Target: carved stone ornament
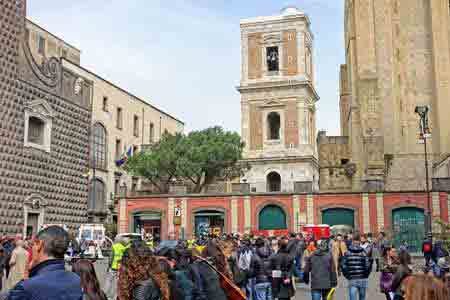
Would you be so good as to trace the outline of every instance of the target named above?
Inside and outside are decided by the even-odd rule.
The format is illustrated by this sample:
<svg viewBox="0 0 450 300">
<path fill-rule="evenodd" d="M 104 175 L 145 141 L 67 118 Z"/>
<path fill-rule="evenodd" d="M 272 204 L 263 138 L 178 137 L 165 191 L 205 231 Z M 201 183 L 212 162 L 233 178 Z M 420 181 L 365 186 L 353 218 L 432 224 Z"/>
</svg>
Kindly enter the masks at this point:
<svg viewBox="0 0 450 300">
<path fill-rule="evenodd" d="M 350 178 L 353 177 L 356 172 L 356 164 L 354 163 L 347 163 L 344 167 L 345 172 L 346 176 Z"/>
<path fill-rule="evenodd" d="M 32 209 L 34 210 L 38 210 L 42 208 L 43 207 L 47 206 L 47 204 L 45 200 L 38 195 L 32 195 L 25 201 L 25 205 L 26 205 Z"/>
<path fill-rule="evenodd" d="M 79 77 L 75 80 L 74 85 L 74 93 L 75 95 L 79 95 L 82 91 L 84 80 L 80 77 Z"/>
</svg>

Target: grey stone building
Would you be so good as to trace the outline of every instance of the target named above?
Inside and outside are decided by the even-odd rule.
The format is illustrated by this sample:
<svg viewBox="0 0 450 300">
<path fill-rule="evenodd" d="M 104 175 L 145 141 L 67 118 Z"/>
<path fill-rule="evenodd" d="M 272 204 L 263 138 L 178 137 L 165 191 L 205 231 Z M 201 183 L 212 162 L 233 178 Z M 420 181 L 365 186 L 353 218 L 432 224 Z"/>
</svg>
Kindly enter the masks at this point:
<svg viewBox="0 0 450 300">
<path fill-rule="evenodd" d="M 38 63 L 31 52 L 25 36 L 26 0 L 1 0 L 0 5 L 0 168 L 0 235 L 21 233 L 25 235 L 30 235 L 36 232 L 42 224 L 65 224 L 70 228 L 86 221 L 86 216 L 88 189 L 86 174 L 88 165 L 89 149 L 89 130 L 91 121 L 92 83 L 88 80 L 63 67 L 60 60 L 55 58 L 47 58 Z"/>
</svg>

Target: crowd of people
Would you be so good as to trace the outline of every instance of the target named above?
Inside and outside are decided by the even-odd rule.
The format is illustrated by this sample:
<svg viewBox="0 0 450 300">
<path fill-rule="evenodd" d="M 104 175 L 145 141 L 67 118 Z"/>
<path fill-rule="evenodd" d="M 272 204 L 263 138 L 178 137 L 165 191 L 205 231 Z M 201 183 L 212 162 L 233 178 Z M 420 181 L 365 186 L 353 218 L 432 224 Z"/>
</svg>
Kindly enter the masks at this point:
<svg viewBox="0 0 450 300">
<path fill-rule="evenodd" d="M 0 278 L 6 276 L 6 286 L 0 299 L 15 300 L 191 300 L 239 300 L 246 299 L 253 300 L 292 299 L 295 295 L 298 281 L 310 285 L 312 300 L 329 300 L 335 298 L 335 290 L 339 282 L 344 282 L 348 289 L 349 300 L 366 300 L 370 277 L 379 276 L 380 290 L 388 300 L 448 300 L 449 271 L 447 265 L 449 254 L 439 242 L 429 247 L 424 242 L 424 255 L 426 259 L 426 268 L 421 272 L 413 272 L 411 257 L 406 248 L 395 248 L 382 233 L 374 240 L 359 234 L 338 235 L 317 240 L 311 235 L 291 234 L 287 236 L 267 238 L 248 235 L 224 235 L 220 237 L 204 237 L 198 240 L 179 241 L 170 247 L 160 247 L 148 241 L 119 238 L 112 247 L 107 275 L 102 289 L 91 259 L 77 259 L 69 271 L 64 258 L 73 241 L 62 227 L 50 226 L 40 231 L 33 240 L 23 242 L 20 237 L 0 240 Z"/>
</svg>

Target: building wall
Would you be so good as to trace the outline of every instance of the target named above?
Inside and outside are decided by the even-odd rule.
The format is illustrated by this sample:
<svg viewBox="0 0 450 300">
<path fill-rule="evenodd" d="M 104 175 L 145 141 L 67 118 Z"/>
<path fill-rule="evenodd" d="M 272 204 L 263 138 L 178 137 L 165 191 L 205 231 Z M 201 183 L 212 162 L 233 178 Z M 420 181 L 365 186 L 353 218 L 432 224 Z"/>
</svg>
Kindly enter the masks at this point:
<svg viewBox="0 0 450 300">
<path fill-rule="evenodd" d="M 90 81 L 63 68 L 58 60 L 50 60 L 41 66 L 36 62 L 24 37 L 25 27 L 25 1 L 8 0 L 0 2 L 0 35 L 3 41 L 0 46 L 0 103 L 0 125 L 0 234 L 26 233 L 28 218 L 32 213 L 37 217 L 34 232 L 44 223 L 65 224 L 71 228 L 86 221 L 87 184 L 84 175 L 88 160 L 89 125 L 91 121 L 90 105 L 92 93 Z M 26 134 L 29 128 L 26 121 L 29 114 L 45 119 L 46 125 L 51 124 L 45 131 L 48 135 L 44 141 L 48 144 L 44 147 L 37 147 L 30 144 Z"/>
<path fill-rule="evenodd" d="M 418 116 L 414 113 L 415 105 L 429 105 L 431 110 L 429 115 L 432 138 L 428 146 L 431 160 L 436 163 L 450 153 L 450 124 L 445 121 L 450 112 L 450 104 L 447 100 L 450 95 L 450 90 L 447 82 L 450 75 L 449 16 L 448 1 L 442 0 L 427 1 L 423 0 L 400 1 L 349 0 L 345 2 L 345 26 L 346 73 L 341 69 L 341 76 L 347 75 L 345 79 L 341 78 L 341 124 L 343 134 L 348 134 L 351 151 L 351 160 L 356 166 L 356 173 L 352 181 L 352 191 L 370 190 L 374 183 L 383 190 L 394 191 L 422 189 L 425 182 L 425 174 L 423 166 L 423 145 L 418 143 Z M 348 118 L 342 114 L 346 114 L 347 101 L 351 103 L 351 112 Z M 349 85 L 342 84 L 343 80 Z"/>
<path fill-rule="evenodd" d="M 350 159 L 351 155 L 348 141 L 348 137 L 344 136 L 331 137 L 326 135 L 325 131 L 320 131 L 317 140 L 319 156 L 319 169 L 320 171 L 319 184 L 321 192 L 341 192 L 351 190 L 352 184 L 352 173 L 354 165 L 350 164 Z"/>
<path fill-rule="evenodd" d="M 238 89 L 241 94 L 241 120 L 242 138 L 245 143 L 244 156 L 252 166 L 252 170 L 245 175 L 242 179 L 258 192 L 266 192 L 266 176 L 272 170 L 277 170 L 282 178 L 282 191 L 293 191 L 295 182 L 310 181 L 316 189 L 318 180 L 317 157 L 317 151 L 315 142 L 316 118 L 315 102 L 319 99 L 314 89 L 314 72 L 312 55 L 313 51 L 313 36 L 310 29 L 310 23 L 307 15 L 294 8 L 282 11 L 280 15 L 268 17 L 257 17 L 240 21 L 241 33 L 242 72 L 240 85 Z M 268 115 L 273 112 L 278 113 L 280 117 L 279 139 L 270 139 L 269 134 L 269 126 Z M 279 71 L 269 71 L 266 59 L 268 47 L 278 47 L 279 61 Z"/>
<path fill-rule="evenodd" d="M 43 28 L 29 19 L 26 19 L 26 38 L 30 46 L 30 49 L 38 64 L 40 64 L 46 59 L 53 57 L 59 58 L 63 57 L 75 64 L 80 64 L 81 55 L 81 51 Z M 44 53 L 39 53 L 39 41 L 40 37 L 44 39 L 44 43 L 45 45 L 44 49 Z"/>
<path fill-rule="evenodd" d="M 355 220 L 355 229 L 362 233 L 376 233 L 382 231 L 391 232 L 392 212 L 396 209 L 406 207 L 415 207 L 423 209 L 427 194 L 420 192 L 409 192 L 407 193 L 372 193 L 330 194 L 293 194 L 225 195 L 220 196 L 194 195 L 177 196 L 170 198 L 166 196 L 154 197 L 134 197 L 126 199 L 121 199 L 125 208 L 119 217 L 122 226 L 121 232 L 131 231 L 133 225 L 130 221 L 134 213 L 142 211 L 155 210 L 163 211 L 162 226 L 169 229 L 163 229 L 162 239 L 171 238 L 178 238 L 183 231 L 188 239 L 193 233 L 193 218 L 195 211 L 207 209 L 219 210 L 225 212 L 225 232 L 244 233 L 258 230 L 258 215 L 263 208 L 268 205 L 277 205 L 285 212 L 288 231 L 298 231 L 303 224 L 322 224 L 322 211 L 332 208 L 342 208 L 354 210 Z M 443 192 L 432 192 L 432 215 L 435 220 L 440 219 L 448 223 L 449 217 L 448 208 L 450 204 L 450 194 Z M 175 225 L 172 211 L 176 207 L 181 208 L 181 225 Z M 438 228 L 433 229 L 437 232 Z"/>
<path fill-rule="evenodd" d="M 119 185 L 126 184 L 129 192 L 131 192 L 132 181 L 132 177 L 127 175 L 121 168 L 116 166 L 116 140 L 120 139 L 122 147 L 120 154 L 124 154 L 130 147 L 136 146 L 139 152 L 142 148 L 142 145 L 148 145 L 157 142 L 165 131 L 172 134 L 184 131 L 184 123 L 115 85 L 95 74 L 81 67 L 66 60 L 63 60 L 63 65 L 69 69 L 81 74 L 93 82 L 93 108 L 92 126 L 97 123 L 101 124 L 106 129 L 107 155 L 106 168 L 97 168 L 95 171 L 95 176 L 104 182 L 106 191 L 106 208 L 110 207 L 112 210 L 106 210 L 105 213 L 109 215 L 118 213 L 115 204 L 115 186 L 116 180 L 119 180 Z M 117 128 L 117 108 L 122 108 L 122 129 Z M 138 132 L 137 137 L 134 133 L 134 117 L 138 116 Z M 150 124 L 153 124 L 153 128 L 154 136 L 152 141 L 150 135 Z M 107 103 L 106 112 L 103 108 L 103 101 L 106 96 Z M 137 189 L 141 188 L 142 180 L 137 179 Z M 93 171 L 92 169 L 89 176 L 93 177 Z"/>
</svg>

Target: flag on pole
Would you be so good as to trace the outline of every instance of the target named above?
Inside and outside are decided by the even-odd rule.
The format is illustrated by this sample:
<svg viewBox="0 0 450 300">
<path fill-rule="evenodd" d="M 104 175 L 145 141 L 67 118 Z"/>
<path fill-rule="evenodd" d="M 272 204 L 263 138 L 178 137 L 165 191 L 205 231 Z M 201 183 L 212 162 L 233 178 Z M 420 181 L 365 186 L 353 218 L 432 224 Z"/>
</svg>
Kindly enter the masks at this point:
<svg viewBox="0 0 450 300">
<path fill-rule="evenodd" d="M 120 167 L 121 166 L 126 162 L 128 158 L 132 156 L 132 147 L 129 147 L 128 151 L 122 155 L 119 159 L 115 161 L 116 165 L 116 166 Z"/>
</svg>

